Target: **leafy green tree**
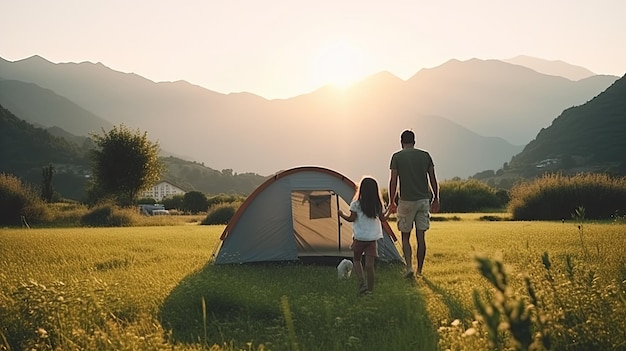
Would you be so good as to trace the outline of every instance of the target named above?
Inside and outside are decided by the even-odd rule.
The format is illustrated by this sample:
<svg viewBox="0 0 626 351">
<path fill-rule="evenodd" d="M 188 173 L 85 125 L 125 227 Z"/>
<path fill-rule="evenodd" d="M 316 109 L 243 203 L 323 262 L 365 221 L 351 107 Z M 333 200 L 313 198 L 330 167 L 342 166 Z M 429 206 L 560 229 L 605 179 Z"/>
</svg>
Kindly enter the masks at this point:
<svg viewBox="0 0 626 351">
<path fill-rule="evenodd" d="M 103 135 L 95 134 L 91 135 L 96 146 L 92 151 L 93 194 L 114 195 L 120 204 L 127 205 L 135 203 L 136 198 L 140 192 L 154 185 L 159 179 L 164 167 L 158 156 L 159 148 L 158 142 L 151 142 L 147 136 L 147 132 L 142 133 L 138 130 L 132 131 L 122 124 L 114 127 L 108 132 L 103 131 Z"/>
<path fill-rule="evenodd" d="M 182 206 L 184 211 L 187 211 L 193 214 L 196 214 L 200 212 L 206 212 L 208 208 L 208 200 L 206 196 L 202 193 L 197 191 L 191 191 L 184 194 Z"/>
</svg>

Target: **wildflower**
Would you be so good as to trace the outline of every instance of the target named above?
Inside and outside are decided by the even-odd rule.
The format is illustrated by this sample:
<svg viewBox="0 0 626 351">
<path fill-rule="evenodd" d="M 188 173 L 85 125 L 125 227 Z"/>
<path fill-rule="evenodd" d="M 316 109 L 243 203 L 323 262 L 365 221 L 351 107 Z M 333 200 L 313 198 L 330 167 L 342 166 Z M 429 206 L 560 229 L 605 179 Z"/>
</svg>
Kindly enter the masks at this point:
<svg viewBox="0 0 626 351">
<path fill-rule="evenodd" d="M 467 329 L 463 334 L 464 337 L 475 335 L 477 332 L 477 330 L 475 328 L 471 327 Z"/>
<path fill-rule="evenodd" d="M 47 331 L 43 328 L 38 328 L 37 331 L 38 336 L 41 338 L 47 338 L 48 336 L 48 335 Z"/>
</svg>

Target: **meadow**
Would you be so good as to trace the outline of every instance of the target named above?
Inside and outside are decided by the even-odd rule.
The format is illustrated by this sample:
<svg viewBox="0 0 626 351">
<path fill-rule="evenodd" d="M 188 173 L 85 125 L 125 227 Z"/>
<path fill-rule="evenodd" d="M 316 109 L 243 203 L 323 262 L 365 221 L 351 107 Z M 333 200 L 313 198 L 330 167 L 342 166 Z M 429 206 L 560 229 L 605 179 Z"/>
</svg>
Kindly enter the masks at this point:
<svg viewBox="0 0 626 351">
<path fill-rule="evenodd" d="M 423 278 L 404 280 L 402 265 L 377 264 L 374 294 L 358 298 L 356 277 L 339 281 L 335 266 L 282 264 L 217 266 L 211 263 L 223 226 L 203 226 L 192 223 L 170 225 L 112 228 L 90 228 L 0 229 L 0 350 L 364 350 L 487 350 L 491 349 L 624 350 L 626 323 L 626 257 L 626 223 L 618 222 L 481 221 L 477 215 L 455 214 L 438 218 L 427 235 L 428 250 Z M 530 333 L 530 344 L 525 344 L 519 330 Z"/>
</svg>

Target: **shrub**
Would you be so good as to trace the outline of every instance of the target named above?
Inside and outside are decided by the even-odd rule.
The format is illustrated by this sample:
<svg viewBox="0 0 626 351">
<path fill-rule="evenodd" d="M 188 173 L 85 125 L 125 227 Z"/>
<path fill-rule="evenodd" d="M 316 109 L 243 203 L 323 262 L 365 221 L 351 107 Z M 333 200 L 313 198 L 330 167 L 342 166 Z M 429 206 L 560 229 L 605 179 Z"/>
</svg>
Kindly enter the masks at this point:
<svg viewBox="0 0 626 351">
<path fill-rule="evenodd" d="M 455 180 L 445 181 L 440 184 L 441 212 L 477 212 L 499 208 L 504 208 L 506 204 L 503 200 L 502 195 L 498 195 L 496 190 L 481 182 L 475 179 L 468 180 Z"/>
<path fill-rule="evenodd" d="M 175 209 L 178 210 L 182 210 L 183 208 L 183 195 L 178 194 L 170 197 L 165 197 L 167 198 L 162 199 L 161 203 L 170 211 Z"/>
<path fill-rule="evenodd" d="M 57 202 L 48 204 L 48 210 L 49 210 L 51 219 L 46 224 L 46 226 L 53 227 L 75 227 L 80 226 L 81 218 L 90 211 L 86 205 L 75 202 L 65 201 L 67 202 Z"/>
<path fill-rule="evenodd" d="M 243 202 L 245 199 L 245 197 L 240 195 L 230 194 L 220 194 L 218 195 L 212 196 L 207 199 L 208 201 L 208 207 L 210 207 L 218 204 L 227 203 Z"/>
<path fill-rule="evenodd" d="M 242 204 L 239 202 L 235 203 L 224 203 L 212 206 L 209 210 L 207 215 L 205 219 L 200 223 L 203 225 L 217 225 L 228 224 L 238 208 Z"/>
<path fill-rule="evenodd" d="M 82 226 L 103 227 L 122 227 L 131 226 L 133 223 L 133 213 L 128 209 L 121 209 L 115 206 L 109 204 L 105 204 L 96 207 L 80 218 L 80 222 Z"/>
<path fill-rule="evenodd" d="M 0 224 L 5 225 L 23 225 L 43 222 L 47 220 L 48 214 L 45 203 L 39 197 L 38 193 L 29 186 L 21 182 L 17 177 L 2 173 L 0 176 Z M 21 222 L 23 217 L 26 223 Z"/>
<path fill-rule="evenodd" d="M 510 194 L 511 198 L 508 209 L 514 220 L 558 220 L 569 218 L 576 208 L 582 207 L 586 208 L 586 219 L 609 219 L 617 213 L 626 213 L 626 178 L 613 178 L 605 174 L 595 174 L 589 173 L 572 176 L 566 176 L 558 174 L 549 174 L 530 182 L 520 183 L 512 188 Z"/>
</svg>

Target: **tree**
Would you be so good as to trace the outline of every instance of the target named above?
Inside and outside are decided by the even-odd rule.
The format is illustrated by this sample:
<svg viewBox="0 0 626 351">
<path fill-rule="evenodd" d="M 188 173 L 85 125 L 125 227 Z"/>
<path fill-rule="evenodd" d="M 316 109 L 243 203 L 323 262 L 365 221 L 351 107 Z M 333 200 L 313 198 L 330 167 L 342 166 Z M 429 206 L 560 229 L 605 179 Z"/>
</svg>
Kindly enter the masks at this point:
<svg viewBox="0 0 626 351">
<path fill-rule="evenodd" d="M 161 202 L 165 207 L 167 209 L 171 209 L 182 210 L 183 208 L 183 195 L 177 194 L 179 195 L 175 195 L 162 199 Z"/>
<path fill-rule="evenodd" d="M 158 142 L 151 142 L 147 137 L 147 132 L 142 133 L 138 130 L 132 131 L 122 124 L 118 127 L 114 126 L 108 133 L 103 130 L 103 135 L 91 134 L 96 146 L 91 153 L 93 165 L 92 170 L 94 193 L 115 196 L 120 204 L 130 205 L 134 203 L 139 193 L 154 185 L 159 179 L 164 167 L 158 157 L 159 147 Z"/>
<path fill-rule="evenodd" d="M 54 172 L 54 168 L 52 164 L 50 164 L 46 167 L 42 168 L 42 175 L 43 179 L 41 193 L 41 198 L 48 203 L 52 202 L 54 192 L 52 184 L 52 180 Z"/>
<path fill-rule="evenodd" d="M 208 200 L 206 196 L 202 193 L 197 191 L 191 191 L 184 194 L 183 199 L 182 206 L 183 210 L 195 214 L 207 211 L 208 207 Z"/>
</svg>

